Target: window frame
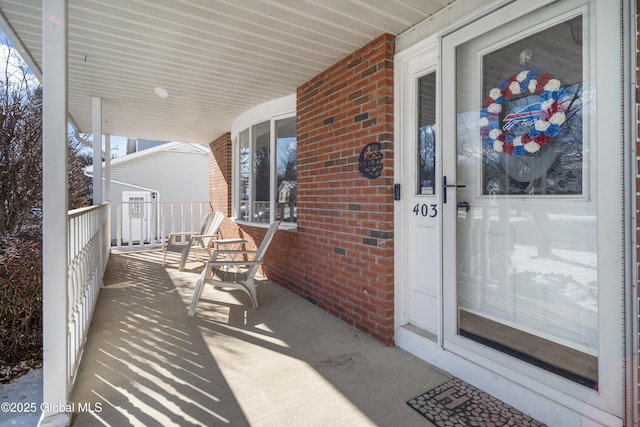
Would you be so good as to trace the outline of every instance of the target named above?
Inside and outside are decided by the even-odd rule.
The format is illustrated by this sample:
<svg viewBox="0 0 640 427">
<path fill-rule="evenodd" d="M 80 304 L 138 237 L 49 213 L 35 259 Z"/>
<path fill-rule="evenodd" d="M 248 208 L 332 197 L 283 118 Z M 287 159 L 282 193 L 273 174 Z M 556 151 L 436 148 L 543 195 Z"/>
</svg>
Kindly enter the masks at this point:
<svg viewBox="0 0 640 427">
<path fill-rule="evenodd" d="M 241 126 L 232 132 L 232 207 L 231 211 L 233 220 L 237 223 L 258 227 L 266 227 L 275 220 L 278 199 L 277 190 L 277 146 L 276 123 L 280 120 L 296 118 L 296 111 L 287 110 L 271 114 L 256 114 L 253 120 L 243 122 Z M 250 150 L 249 156 L 251 163 L 249 167 L 249 187 L 248 192 L 250 202 L 255 195 L 253 161 L 253 130 L 255 126 L 269 121 L 270 174 L 269 179 L 270 194 L 269 207 L 269 217 L 267 222 L 260 222 L 252 220 L 252 208 L 250 203 L 249 216 L 247 220 L 240 217 L 240 185 L 241 181 L 240 168 L 240 134 L 248 129 L 248 135 Z M 281 222 L 281 228 L 297 228 L 297 222 Z"/>
</svg>

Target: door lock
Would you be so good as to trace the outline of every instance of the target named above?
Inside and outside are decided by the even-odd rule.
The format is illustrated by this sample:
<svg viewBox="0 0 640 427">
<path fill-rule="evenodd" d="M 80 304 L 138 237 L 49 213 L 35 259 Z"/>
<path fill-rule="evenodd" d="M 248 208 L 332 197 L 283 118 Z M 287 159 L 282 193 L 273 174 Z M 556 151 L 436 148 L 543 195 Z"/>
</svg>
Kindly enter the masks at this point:
<svg viewBox="0 0 640 427">
<path fill-rule="evenodd" d="M 443 176 L 442 180 L 443 196 L 443 203 L 447 203 L 447 188 L 462 188 L 466 187 L 466 185 L 448 184 L 447 183 L 447 177 Z"/>
<path fill-rule="evenodd" d="M 470 204 L 468 202 L 464 201 L 457 203 L 457 209 L 460 210 L 464 210 L 465 212 L 469 212 L 470 208 Z"/>
</svg>

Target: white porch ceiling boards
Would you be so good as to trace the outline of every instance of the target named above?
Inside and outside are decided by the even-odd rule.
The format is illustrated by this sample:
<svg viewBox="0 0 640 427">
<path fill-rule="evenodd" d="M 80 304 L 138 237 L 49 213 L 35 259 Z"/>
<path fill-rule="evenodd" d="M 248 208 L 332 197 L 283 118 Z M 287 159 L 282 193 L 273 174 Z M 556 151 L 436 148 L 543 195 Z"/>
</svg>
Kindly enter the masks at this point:
<svg viewBox="0 0 640 427">
<path fill-rule="evenodd" d="M 81 132 L 91 133 L 91 96 L 103 98 L 103 133 L 148 139 L 207 143 L 228 131 L 234 118 L 254 105 L 295 92 L 297 87 L 347 55 L 383 33 L 399 34 L 449 4 L 453 0 L 69 0 L 69 114 Z M 0 10 L 11 28 L 3 28 L 9 35 L 13 29 L 37 66 L 42 65 L 42 0 L 0 0 Z M 157 95 L 156 88 L 164 88 L 169 95 L 164 99 Z"/>
</svg>

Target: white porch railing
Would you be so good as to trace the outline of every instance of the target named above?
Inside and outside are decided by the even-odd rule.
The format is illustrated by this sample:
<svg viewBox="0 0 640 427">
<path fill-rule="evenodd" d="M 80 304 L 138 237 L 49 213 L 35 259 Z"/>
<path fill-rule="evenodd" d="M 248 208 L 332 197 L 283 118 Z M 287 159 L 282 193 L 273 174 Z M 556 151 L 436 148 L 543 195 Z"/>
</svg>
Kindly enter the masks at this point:
<svg viewBox="0 0 640 427">
<path fill-rule="evenodd" d="M 68 358 L 69 388 L 73 384 L 95 304 L 109 255 L 109 246 L 108 233 L 109 227 L 108 204 L 73 210 L 68 213 L 68 263 L 68 343 L 69 349 Z"/>
<path fill-rule="evenodd" d="M 111 248 L 126 249 L 157 249 L 161 247 L 170 233 L 174 231 L 199 231 L 202 218 L 209 212 L 209 203 L 205 201 L 193 202 L 116 202 L 68 211 L 68 310 L 67 314 L 68 330 L 68 391 L 72 387 L 78 367 L 93 312 Z"/>
<path fill-rule="evenodd" d="M 132 199 L 127 202 L 110 202 L 110 209 L 111 226 L 110 231 L 110 243 L 112 247 L 121 250 L 159 249 L 165 244 L 170 232 L 199 232 L 203 216 L 211 211 L 208 201 L 169 202 L 147 201 L 140 199 Z"/>
</svg>

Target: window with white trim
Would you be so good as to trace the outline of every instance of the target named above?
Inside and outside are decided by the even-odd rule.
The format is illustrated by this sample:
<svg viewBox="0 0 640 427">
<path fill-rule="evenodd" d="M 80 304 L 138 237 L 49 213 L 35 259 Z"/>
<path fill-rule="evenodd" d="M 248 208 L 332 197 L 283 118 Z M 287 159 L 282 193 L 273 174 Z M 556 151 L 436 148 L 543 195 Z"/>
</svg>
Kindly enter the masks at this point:
<svg viewBox="0 0 640 427">
<path fill-rule="evenodd" d="M 269 119 L 249 126 L 238 133 L 235 142 L 237 148 L 234 161 L 236 166 L 236 214 L 237 220 L 258 223 L 269 223 L 276 220 L 287 222 L 296 222 L 297 181 L 296 176 L 296 116 L 275 119 Z"/>
</svg>

